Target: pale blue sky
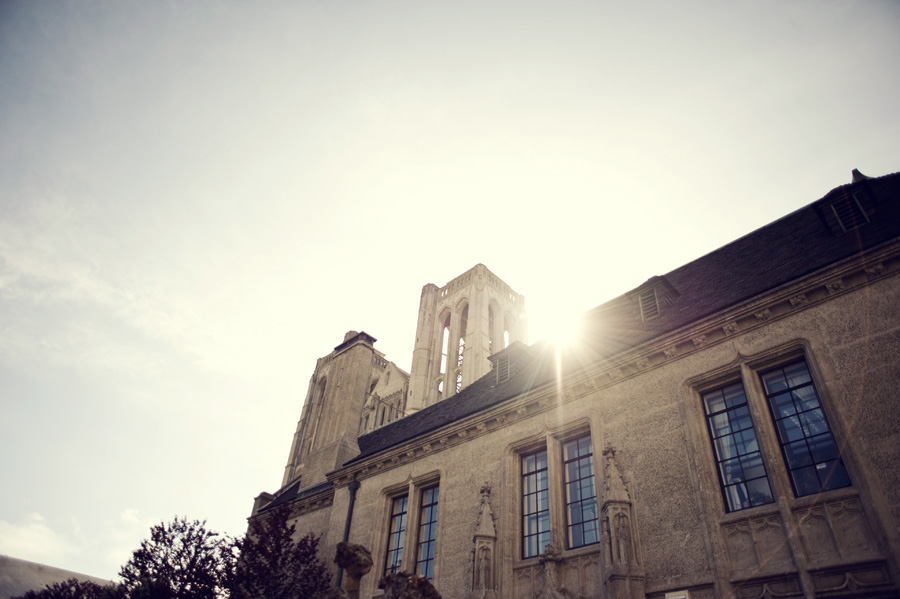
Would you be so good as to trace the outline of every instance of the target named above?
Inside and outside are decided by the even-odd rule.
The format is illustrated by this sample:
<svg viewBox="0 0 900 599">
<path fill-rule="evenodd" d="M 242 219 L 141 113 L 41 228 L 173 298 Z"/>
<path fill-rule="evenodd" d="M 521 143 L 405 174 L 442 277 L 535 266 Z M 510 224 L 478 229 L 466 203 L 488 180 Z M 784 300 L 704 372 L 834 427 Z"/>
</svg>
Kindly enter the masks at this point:
<svg viewBox="0 0 900 599">
<path fill-rule="evenodd" d="M 545 335 L 560 317 L 579 313 L 773 220 L 847 182 L 854 167 L 872 176 L 900 170 L 900 3 L 895 1 L 593 2 L 150 2 L 5 0 L 0 5 L 0 459 L 0 553 L 111 578 L 154 523 L 180 514 L 207 520 L 211 528 L 239 535 L 256 494 L 277 489 L 315 359 L 329 352 L 350 328 L 370 332 L 389 359 L 409 368 L 420 286 L 444 283 L 481 261 L 527 298 L 533 341 Z"/>
</svg>

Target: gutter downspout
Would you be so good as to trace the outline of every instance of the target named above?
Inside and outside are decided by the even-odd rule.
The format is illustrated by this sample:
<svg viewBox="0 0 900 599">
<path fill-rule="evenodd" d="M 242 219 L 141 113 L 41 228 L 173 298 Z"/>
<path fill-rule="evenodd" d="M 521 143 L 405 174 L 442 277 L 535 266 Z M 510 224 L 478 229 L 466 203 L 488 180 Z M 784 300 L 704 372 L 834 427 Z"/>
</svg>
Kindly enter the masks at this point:
<svg viewBox="0 0 900 599">
<path fill-rule="evenodd" d="M 354 479 L 348 485 L 348 489 L 350 493 L 350 497 L 342 542 L 348 543 L 349 535 L 357 492 L 361 486 L 359 482 Z M 344 571 L 344 567 L 339 567 L 336 580 L 336 586 L 339 590 L 342 585 L 342 580 Z"/>
</svg>

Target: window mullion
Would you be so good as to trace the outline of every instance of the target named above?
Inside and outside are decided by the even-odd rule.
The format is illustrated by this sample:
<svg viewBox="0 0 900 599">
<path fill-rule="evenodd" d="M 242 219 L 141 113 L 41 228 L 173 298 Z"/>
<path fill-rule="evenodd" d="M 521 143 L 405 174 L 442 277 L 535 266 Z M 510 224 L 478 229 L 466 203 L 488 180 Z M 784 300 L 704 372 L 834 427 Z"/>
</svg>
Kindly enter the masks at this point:
<svg viewBox="0 0 900 599">
<path fill-rule="evenodd" d="M 404 546 L 402 564 L 404 572 L 413 572 L 416 560 L 416 553 L 418 541 L 419 509 L 421 490 L 411 483 L 409 486 L 407 494 L 408 499 L 407 516 L 406 541 Z"/>
<path fill-rule="evenodd" d="M 566 549 L 565 494 L 565 483 L 563 474 L 561 446 L 556 438 L 548 437 L 547 442 L 548 464 L 548 474 L 550 497 L 551 543 L 559 549 Z M 543 546 L 540 553 L 543 553 Z"/>
<path fill-rule="evenodd" d="M 775 497 L 784 496 L 790 496 L 791 483 L 784 466 L 780 445 L 778 442 L 775 427 L 764 391 L 756 370 L 745 364 L 741 364 L 741 375 L 749 408 L 756 428 L 758 444 L 766 467 L 772 492 Z"/>
</svg>

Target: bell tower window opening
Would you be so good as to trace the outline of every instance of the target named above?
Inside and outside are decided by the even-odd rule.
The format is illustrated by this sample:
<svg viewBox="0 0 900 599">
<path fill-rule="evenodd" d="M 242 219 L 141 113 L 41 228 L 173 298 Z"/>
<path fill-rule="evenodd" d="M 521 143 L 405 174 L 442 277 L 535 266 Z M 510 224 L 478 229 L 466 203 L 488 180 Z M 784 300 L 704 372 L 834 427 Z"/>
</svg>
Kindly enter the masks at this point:
<svg viewBox="0 0 900 599">
<path fill-rule="evenodd" d="M 494 338 L 495 320 L 494 311 L 492 306 L 488 306 L 488 346 L 489 354 L 493 353 Z"/>
<path fill-rule="evenodd" d="M 456 376 L 455 393 L 459 393 L 461 391 L 462 385 L 462 373 L 461 371 L 457 371 Z"/>
<path fill-rule="evenodd" d="M 465 338 L 467 330 L 468 308 L 468 304 L 461 310 L 460 327 L 460 331 L 457 348 L 457 368 L 461 368 L 463 363 L 465 344 Z"/>
<path fill-rule="evenodd" d="M 448 313 L 445 318 L 442 326 L 441 341 L 440 374 L 442 375 L 447 372 L 447 366 L 450 338 L 450 314 Z"/>
</svg>

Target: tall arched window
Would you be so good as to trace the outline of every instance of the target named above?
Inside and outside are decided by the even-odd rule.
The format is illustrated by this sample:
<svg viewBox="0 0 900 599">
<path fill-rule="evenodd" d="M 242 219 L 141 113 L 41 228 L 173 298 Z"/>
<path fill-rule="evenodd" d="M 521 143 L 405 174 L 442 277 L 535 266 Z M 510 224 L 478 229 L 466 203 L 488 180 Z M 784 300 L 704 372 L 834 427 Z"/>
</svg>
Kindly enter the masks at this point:
<svg viewBox="0 0 900 599">
<path fill-rule="evenodd" d="M 445 374 L 447 371 L 447 366 L 450 338 L 450 315 L 448 312 L 442 325 L 441 342 L 441 350 L 440 367 L 439 371 L 441 375 Z"/>
<path fill-rule="evenodd" d="M 461 312 L 459 337 L 457 347 L 457 368 L 461 368 L 463 363 L 465 345 L 466 341 L 465 338 L 467 329 L 468 309 L 468 305 L 465 305 Z"/>
<path fill-rule="evenodd" d="M 512 317 L 507 313 L 504 318 L 503 343 L 503 348 L 508 347 L 511 340 L 511 335 L 513 323 L 512 322 Z"/>
<path fill-rule="evenodd" d="M 493 307 L 489 305 L 488 310 L 488 332 L 489 354 L 493 354 L 494 339 L 495 319 Z"/>
</svg>

